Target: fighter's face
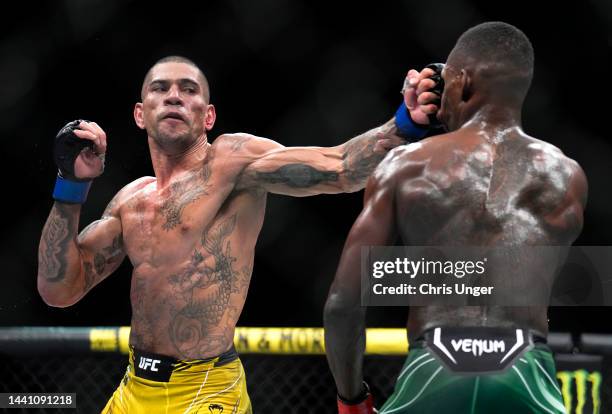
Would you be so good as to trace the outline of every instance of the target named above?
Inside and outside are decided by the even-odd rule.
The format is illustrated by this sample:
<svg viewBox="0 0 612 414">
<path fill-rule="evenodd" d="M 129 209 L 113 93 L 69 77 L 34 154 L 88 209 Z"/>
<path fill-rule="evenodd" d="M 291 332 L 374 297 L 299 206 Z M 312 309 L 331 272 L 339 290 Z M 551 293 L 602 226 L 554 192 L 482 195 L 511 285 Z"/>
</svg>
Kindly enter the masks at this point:
<svg viewBox="0 0 612 414">
<path fill-rule="evenodd" d="M 459 128 L 458 121 L 458 117 L 462 95 L 462 87 L 460 79 L 461 77 L 458 71 L 447 63 L 444 68 L 441 75 L 445 85 L 441 100 L 440 108 L 437 114 L 437 118 L 446 126 L 450 132 Z"/>
<path fill-rule="evenodd" d="M 172 144 L 178 141 L 192 141 L 213 127 L 215 116 L 214 107 L 208 104 L 206 96 L 207 92 L 199 74 L 198 69 L 191 65 L 179 62 L 165 62 L 153 67 L 147 81 L 143 87 L 143 102 L 136 105 L 135 112 L 136 121 L 140 127 L 146 129 L 149 135 L 161 144 Z"/>
</svg>

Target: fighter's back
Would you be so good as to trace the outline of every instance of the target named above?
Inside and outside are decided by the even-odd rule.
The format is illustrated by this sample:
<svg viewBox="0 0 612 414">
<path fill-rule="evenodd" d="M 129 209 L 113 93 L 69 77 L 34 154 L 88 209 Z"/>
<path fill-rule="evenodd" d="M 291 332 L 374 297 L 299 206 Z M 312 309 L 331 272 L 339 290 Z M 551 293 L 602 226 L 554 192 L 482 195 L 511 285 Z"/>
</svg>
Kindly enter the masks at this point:
<svg viewBox="0 0 612 414">
<path fill-rule="evenodd" d="M 405 245 L 478 246 L 568 245 L 575 240 L 582 227 L 582 213 L 586 196 L 586 180 L 580 167 L 554 146 L 526 135 L 517 127 L 490 131 L 474 128 L 465 128 L 396 150 L 380 168 L 378 175 L 387 175 L 383 185 L 393 185 L 398 232 Z M 472 306 L 463 308 L 431 306 L 410 309 L 409 332 L 414 335 L 432 326 L 449 325 L 521 325 L 547 333 L 546 308 L 511 308 Z"/>
<path fill-rule="evenodd" d="M 520 29 L 503 22 L 485 22 L 463 32 L 447 58 L 441 74 L 439 105 L 431 104 L 426 110 L 451 132 L 391 151 L 379 166 L 366 187 L 363 210 L 350 229 L 324 312 L 326 353 L 338 390 L 340 408 L 350 404 L 353 411 L 372 412 L 372 401 L 362 383 L 367 308 L 361 306 L 365 294 L 410 304 L 408 327 L 410 350 L 393 392 L 381 408 L 380 413 L 566 413 L 562 395 L 554 379 L 556 374 L 552 352 L 545 344 L 547 331 L 547 308 L 558 267 L 581 230 L 587 187 L 582 169 L 553 146 L 525 135 L 521 129 L 522 107 L 533 78 L 534 58 L 532 43 Z M 396 244 L 399 235 L 404 245 L 445 247 L 403 250 L 412 257 L 397 257 L 399 250 L 387 251 L 390 256 L 379 256 L 380 251 L 371 251 L 372 270 L 383 264 L 382 282 L 372 283 L 372 290 L 364 291 L 360 277 L 363 266 L 363 247 Z M 423 84 L 417 98 L 403 102 L 408 109 L 437 94 Z M 495 292 L 490 296 L 481 289 L 494 287 Z M 477 247 L 478 257 L 466 254 Z M 398 111 L 399 122 L 403 124 L 404 112 Z M 474 269 L 483 264 L 484 272 Z"/>
<path fill-rule="evenodd" d="M 563 245 L 571 243 L 580 231 L 582 210 L 576 211 L 578 206 L 565 202 L 572 177 L 580 170 L 577 164 L 552 145 L 525 135 L 517 127 L 507 131 L 503 131 L 496 137 L 489 137 L 483 132 L 477 133 L 462 130 L 427 140 L 413 148 L 409 146 L 397 151 L 399 160 L 395 175 L 397 219 L 400 226 L 400 233 L 405 243 L 415 245 L 517 245 L 521 244 L 540 245 Z M 564 220 L 553 220 L 560 215 Z"/>
</svg>

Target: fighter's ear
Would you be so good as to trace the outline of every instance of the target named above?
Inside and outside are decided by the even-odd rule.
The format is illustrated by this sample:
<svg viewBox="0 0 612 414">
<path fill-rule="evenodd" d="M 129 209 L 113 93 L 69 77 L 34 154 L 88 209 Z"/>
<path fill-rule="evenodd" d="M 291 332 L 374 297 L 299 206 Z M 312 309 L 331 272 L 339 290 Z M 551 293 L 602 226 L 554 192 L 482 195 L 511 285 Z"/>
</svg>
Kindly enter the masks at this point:
<svg viewBox="0 0 612 414">
<path fill-rule="evenodd" d="M 145 126 L 143 114 L 143 104 L 139 102 L 135 104 L 134 111 L 133 113 L 135 121 L 137 125 L 140 129 L 145 129 Z"/>
<path fill-rule="evenodd" d="M 472 78 L 470 74 L 463 68 L 460 75 L 460 83 L 462 90 L 462 101 L 468 101 L 473 94 L 472 85 Z"/>
<path fill-rule="evenodd" d="M 210 104 L 209 104 L 207 108 L 205 117 L 204 122 L 204 126 L 206 131 L 210 131 L 213 127 L 216 119 L 216 111 L 214 105 Z"/>
</svg>

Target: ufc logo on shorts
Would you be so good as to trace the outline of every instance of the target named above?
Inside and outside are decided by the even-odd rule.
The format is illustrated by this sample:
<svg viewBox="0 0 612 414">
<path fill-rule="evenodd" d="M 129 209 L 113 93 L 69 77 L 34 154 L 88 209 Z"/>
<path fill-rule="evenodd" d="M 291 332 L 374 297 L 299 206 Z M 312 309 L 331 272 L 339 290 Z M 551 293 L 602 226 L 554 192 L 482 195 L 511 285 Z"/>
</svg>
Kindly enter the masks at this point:
<svg viewBox="0 0 612 414">
<path fill-rule="evenodd" d="M 150 371 L 158 371 L 156 364 L 160 363 L 161 361 L 160 360 L 142 357 L 140 357 L 139 366 L 140 369 L 147 370 L 150 366 Z"/>
</svg>

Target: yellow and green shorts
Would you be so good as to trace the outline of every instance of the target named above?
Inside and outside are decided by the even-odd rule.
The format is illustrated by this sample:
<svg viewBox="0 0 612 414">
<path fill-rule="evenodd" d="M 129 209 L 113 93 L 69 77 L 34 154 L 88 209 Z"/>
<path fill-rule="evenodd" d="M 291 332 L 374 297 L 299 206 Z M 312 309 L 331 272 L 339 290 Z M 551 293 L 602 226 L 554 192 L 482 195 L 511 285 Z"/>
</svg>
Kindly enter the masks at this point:
<svg viewBox="0 0 612 414">
<path fill-rule="evenodd" d="M 218 357 L 199 360 L 179 360 L 165 356 L 146 352 L 130 348 L 129 363 L 126 372 L 120 384 L 102 411 L 103 414 L 123 413 L 136 414 L 178 413 L 191 414 L 199 413 L 214 414 L 252 414 L 251 404 L 247 391 L 244 369 L 234 347 Z"/>
</svg>

